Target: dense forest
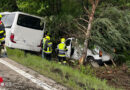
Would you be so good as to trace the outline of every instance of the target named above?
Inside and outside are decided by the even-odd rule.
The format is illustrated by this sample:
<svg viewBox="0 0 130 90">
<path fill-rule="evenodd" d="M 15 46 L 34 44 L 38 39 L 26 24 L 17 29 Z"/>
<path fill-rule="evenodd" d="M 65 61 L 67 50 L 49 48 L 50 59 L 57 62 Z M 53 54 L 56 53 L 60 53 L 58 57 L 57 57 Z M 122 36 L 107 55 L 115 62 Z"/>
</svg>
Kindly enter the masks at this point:
<svg viewBox="0 0 130 90">
<path fill-rule="evenodd" d="M 89 19 L 88 18 L 89 13 L 85 10 L 91 10 L 92 8 L 91 1 L 97 1 L 95 0 L 0 0 L 0 4 L 1 8 L 0 7 L 0 12 L 5 12 L 9 11 L 10 12 L 15 11 L 19 11 L 40 16 L 44 18 L 43 20 L 46 20 L 46 31 L 49 31 L 49 34 L 53 37 L 51 41 L 57 41 L 62 37 L 66 37 L 66 38 L 70 37 L 74 37 L 79 39 L 79 43 L 82 45 L 85 39 L 85 34 L 80 29 L 82 29 L 86 28 L 88 24 L 84 21 L 85 20 Z M 95 11 L 94 18 L 92 24 L 91 33 L 88 43 L 89 41 L 89 47 L 93 46 L 95 44 L 102 47 L 103 50 L 112 53 L 122 60 L 123 56 L 122 55 L 126 54 L 127 51 L 130 50 L 130 0 L 99 0 L 98 4 Z M 112 48 L 116 48 L 117 52 L 118 53 L 114 54 Z M 78 25 L 83 25 L 79 30 Z M 123 59 L 124 61 L 129 59 Z M 83 20 L 81 20 L 82 17 Z"/>
</svg>

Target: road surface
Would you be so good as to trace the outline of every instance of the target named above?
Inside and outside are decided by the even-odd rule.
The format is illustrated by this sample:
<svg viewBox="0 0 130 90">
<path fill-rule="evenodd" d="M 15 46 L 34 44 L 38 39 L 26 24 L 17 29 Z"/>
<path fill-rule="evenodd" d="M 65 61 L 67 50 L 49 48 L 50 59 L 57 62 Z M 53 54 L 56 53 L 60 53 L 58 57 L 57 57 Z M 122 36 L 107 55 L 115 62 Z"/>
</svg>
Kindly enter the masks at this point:
<svg viewBox="0 0 130 90">
<path fill-rule="evenodd" d="M 54 81 L 48 78 L 43 76 L 36 72 L 32 70 L 17 63 L 7 58 L 0 58 L 0 77 L 2 77 L 3 81 L 4 82 L 0 82 L 0 90 L 67 90 L 67 88 L 65 88 L 65 87 L 58 84 Z"/>
</svg>

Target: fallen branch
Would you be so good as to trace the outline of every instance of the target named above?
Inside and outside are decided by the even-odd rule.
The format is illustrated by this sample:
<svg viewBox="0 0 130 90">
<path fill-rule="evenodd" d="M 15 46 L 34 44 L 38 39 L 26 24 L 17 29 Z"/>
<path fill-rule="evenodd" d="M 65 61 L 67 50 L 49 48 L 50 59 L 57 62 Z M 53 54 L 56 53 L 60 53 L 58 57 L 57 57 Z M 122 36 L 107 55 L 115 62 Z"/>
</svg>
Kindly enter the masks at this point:
<svg viewBox="0 0 130 90">
<path fill-rule="evenodd" d="M 111 60 L 113 64 L 115 68 L 116 66 L 116 65 L 113 59 L 111 59 Z"/>
</svg>

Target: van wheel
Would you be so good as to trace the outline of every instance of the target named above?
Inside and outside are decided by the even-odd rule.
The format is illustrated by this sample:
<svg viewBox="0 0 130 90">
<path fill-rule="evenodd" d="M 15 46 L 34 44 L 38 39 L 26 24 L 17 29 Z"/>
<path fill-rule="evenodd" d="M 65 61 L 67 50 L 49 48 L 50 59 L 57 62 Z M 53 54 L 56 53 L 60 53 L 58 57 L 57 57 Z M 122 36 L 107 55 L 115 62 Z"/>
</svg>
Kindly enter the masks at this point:
<svg viewBox="0 0 130 90">
<path fill-rule="evenodd" d="M 88 60 L 91 65 L 96 68 L 100 67 L 99 66 L 99 64 L 95 61 L 93 57 L 89 57 Z"/>
</svg>

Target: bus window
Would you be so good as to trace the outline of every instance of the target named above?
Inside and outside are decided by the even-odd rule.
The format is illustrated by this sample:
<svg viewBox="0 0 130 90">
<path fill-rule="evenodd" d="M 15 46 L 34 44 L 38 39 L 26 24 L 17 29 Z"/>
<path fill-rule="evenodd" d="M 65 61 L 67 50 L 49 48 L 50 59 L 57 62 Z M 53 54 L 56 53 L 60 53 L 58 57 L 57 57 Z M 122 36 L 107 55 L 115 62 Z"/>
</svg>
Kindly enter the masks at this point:
<svg viewBox="0 0 130 90">
<path fill-rule="evenodd" d="M 35 29 L 39 30 L 43 30 L 43 27 L 40 25 L 41 19 L 34 17 L 26 15 L 20 14 L 19 13 L 17 24 L 24 27 Z"/>
<path fill-rule="evenodd" d="M 14 20 L 15 14 L 11 14 L 7 15 L 4 15 L 2 19 L 3 23 L 4 23 L 5 27 L 11 28 L 12 25 Z"/>
</svg>

